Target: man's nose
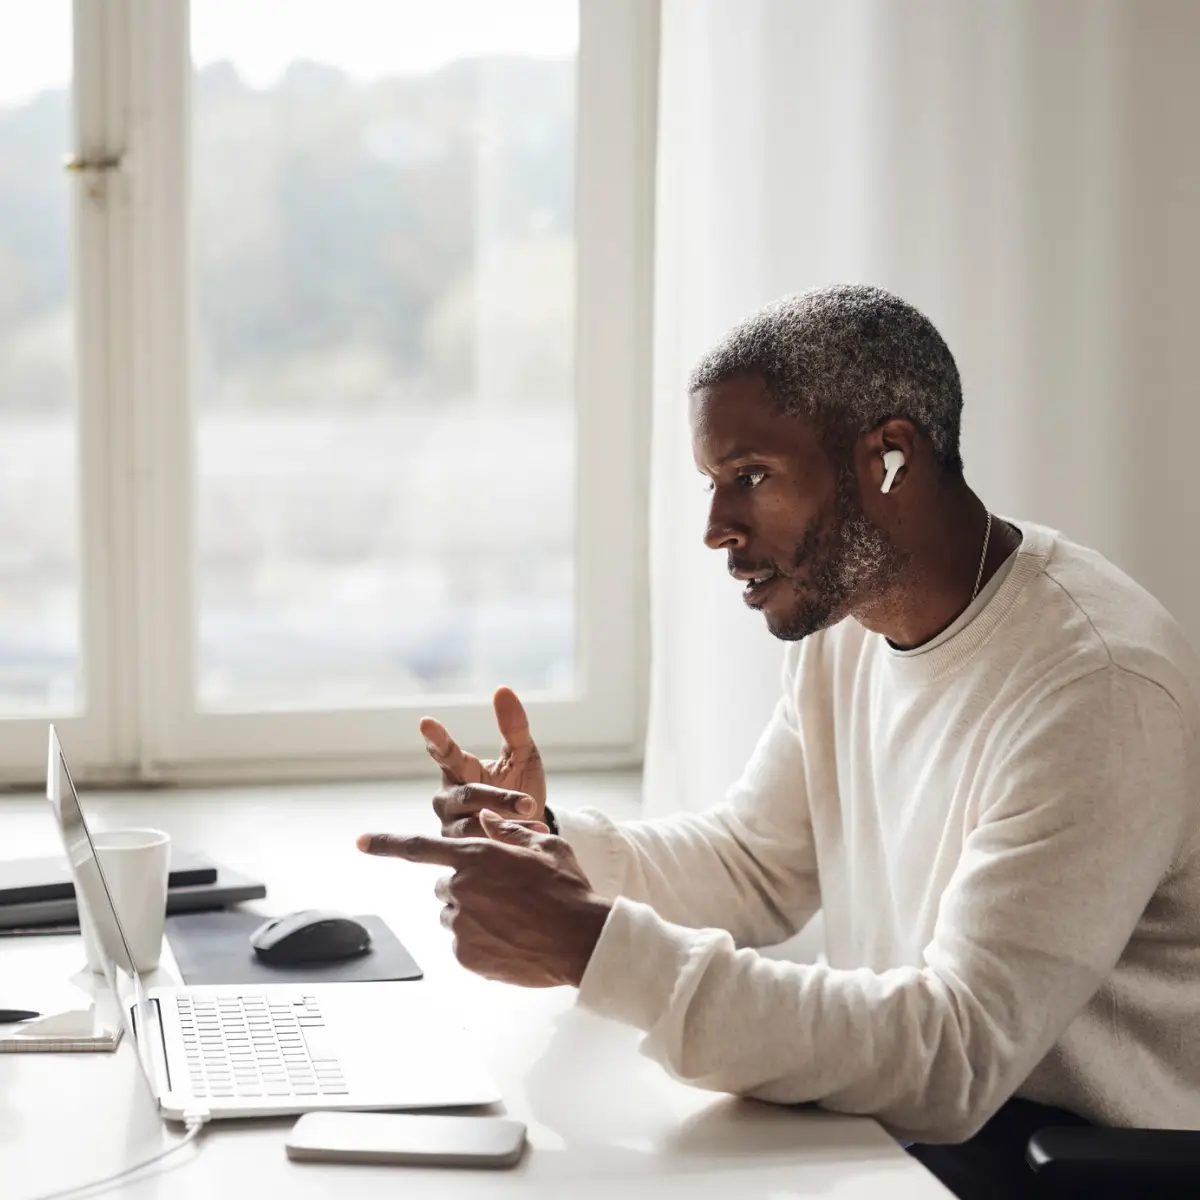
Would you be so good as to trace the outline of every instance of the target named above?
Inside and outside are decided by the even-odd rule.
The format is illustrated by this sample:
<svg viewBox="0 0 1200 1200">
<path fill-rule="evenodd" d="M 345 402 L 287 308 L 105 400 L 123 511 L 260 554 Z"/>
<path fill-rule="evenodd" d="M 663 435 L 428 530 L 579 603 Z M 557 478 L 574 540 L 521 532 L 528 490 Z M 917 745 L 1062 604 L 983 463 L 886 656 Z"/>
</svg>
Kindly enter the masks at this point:
<svg viewBox="0 0 1200 1200">
<path fill-rule="evenodd" d="M 704 541 L 707 547 L 714 550 L 735 550 L 744 548 L 747 543 L 746 531 L 719 508 L 716 499 L 710 507 L 707 525 L 704 534 Z"/>
</svg>

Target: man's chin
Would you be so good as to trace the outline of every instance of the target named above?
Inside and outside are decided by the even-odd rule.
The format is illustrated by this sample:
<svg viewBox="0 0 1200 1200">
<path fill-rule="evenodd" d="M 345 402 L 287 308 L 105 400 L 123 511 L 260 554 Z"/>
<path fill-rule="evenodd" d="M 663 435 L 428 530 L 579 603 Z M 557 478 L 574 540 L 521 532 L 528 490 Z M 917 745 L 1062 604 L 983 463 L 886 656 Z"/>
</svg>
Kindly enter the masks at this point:
<svg viewBox="0 0 1200 1200">
<path fill-rule="evenodd" d="M 834 616 L 826 606 L 805 602 L 783 611 L 776 610 L 771 606 L 764 606 L 762 610 L 768 630 L 777 639 L 788 641 L 799 641 L 834 624 Z"/>
</svg>

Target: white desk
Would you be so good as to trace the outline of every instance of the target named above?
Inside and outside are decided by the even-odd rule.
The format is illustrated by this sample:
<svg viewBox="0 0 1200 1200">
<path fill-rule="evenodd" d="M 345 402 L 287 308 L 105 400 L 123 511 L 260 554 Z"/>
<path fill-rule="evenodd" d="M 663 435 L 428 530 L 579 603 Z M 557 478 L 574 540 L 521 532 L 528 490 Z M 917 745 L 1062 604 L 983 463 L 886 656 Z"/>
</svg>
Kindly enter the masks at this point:
<svg viewBox="0 0 1200 1200">
<path fill-rule="evenodd" d="M 946 1200 L 947 1192 L 870 1120 L 777 1108 L 713 1095 L 675 1083 L 637 1052 L 637 1033 L 578 1013 L 570 990 L 528 991 L 480 980 L 457 967 L 430 891 L 436 869 L 365 857 L 354 850 L 354 836 L 361 831 L 429 829 L 428 786 L 355 785 L 351 786 L 153 793 L 84 799 L 99 826 L 148 825 L 168 829 L 178 844 L 202 849 L 228 865 L 261 874 L 269 886 L 266 914 L 322 906 L 382 915 L 419 960 L 433 986 L 449 987 L 468 1014 L 504 1094 L 506 1111 L 529 1125 L 530 1151 L 518 1169 L 497 1173 L 289 1162 L 282 1146 L 292 1118 L 209 1123 L 196 1144 L 105 1194 L 141 1200 L 237 1200 L 243 1197 L 325 1198 L 351 1188 L 356 1200 L 378 1197 L 594 1197 L 771 1200 L 818 1196 L 841 1200 Z M 136 1060 L 127 1039 L 115 1054 L 0 1055 L 0 1199 L 15 1200 L 96 1178 L 148 1157 L 180 1135 L 161 1124 L 139 1078 Z M 69 975 L 84 963 L 78 937 L 0 939 L 0 996 L 19 1004 L 22 975 Z M 4 857 L 55 852 L 56 838 L 43 800 L 0 797 L 0 852 Z M 630 777 L 582 777 L 555 781 L 556 803 L 597 803 L 618 815 L 630 811 Z"/>
</svg>

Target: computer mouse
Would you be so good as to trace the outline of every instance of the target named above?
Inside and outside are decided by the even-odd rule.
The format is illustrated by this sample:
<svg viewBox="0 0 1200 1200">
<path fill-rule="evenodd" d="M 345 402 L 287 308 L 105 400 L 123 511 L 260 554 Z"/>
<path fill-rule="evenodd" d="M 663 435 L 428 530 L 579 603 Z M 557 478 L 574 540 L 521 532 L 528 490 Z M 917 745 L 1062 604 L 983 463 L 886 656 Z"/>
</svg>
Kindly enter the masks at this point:
<svg viewBox="0 0 1200 1200">
<path fill-rule="evenodd" d="M 277 965 L 334 962 L 360 955 L 370 948 L 371 934 L 360 922 L 345 914 L 330 910 L 304 910 L 266 921 L 252 933 L 250 942 L 258 957 L 267 963 Z"/>
</svg>

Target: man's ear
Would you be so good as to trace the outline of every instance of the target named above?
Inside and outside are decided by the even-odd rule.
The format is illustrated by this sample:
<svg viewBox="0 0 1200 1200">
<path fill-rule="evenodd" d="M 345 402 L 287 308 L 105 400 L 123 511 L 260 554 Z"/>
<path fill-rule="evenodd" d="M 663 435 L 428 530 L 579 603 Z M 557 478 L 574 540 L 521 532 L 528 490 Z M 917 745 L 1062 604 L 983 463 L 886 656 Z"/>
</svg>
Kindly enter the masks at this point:
<svg viewBox="0 0 1200 1200">
<path fill-rule="evenodd" d="M 897 418 L 891 420 L 860 436 L 855 445 L 854 454 L 856 472 L 863 495 L 882 493 L 886 481 L 888 494 L 893 494 L 903 487 L 917 462 L 919 435 L 915 426 L 910 420 Z M 894 451 L 903 456 L 903 461 L 896 455 Z"/>
</svg>

